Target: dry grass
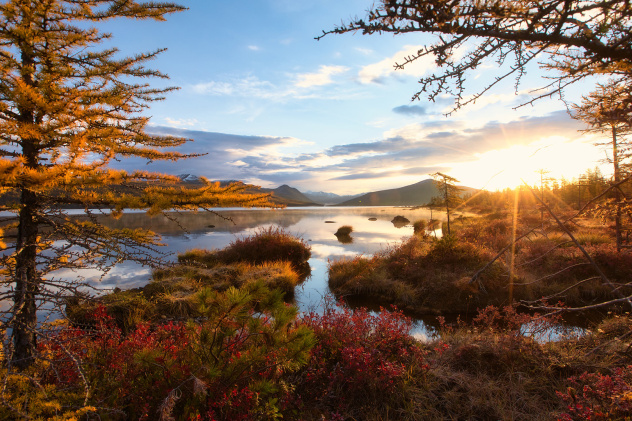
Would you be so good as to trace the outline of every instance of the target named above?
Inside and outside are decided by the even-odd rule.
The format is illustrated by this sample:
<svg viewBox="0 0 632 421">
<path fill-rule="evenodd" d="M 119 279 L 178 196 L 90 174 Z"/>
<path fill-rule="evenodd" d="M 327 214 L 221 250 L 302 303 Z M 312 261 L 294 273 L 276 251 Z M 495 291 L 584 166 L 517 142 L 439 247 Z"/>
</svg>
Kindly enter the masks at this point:
<svg viewBox="0 0 632 421">
<path fill-rule="evenodd" d="M 482 276 L 482 281 L 485 291 L 478 288 L 478 284 L 469 284 L 469 277 L 492 257 L 489 251 L 479 249 L 470 244 L 457 242 L 451 239 L 434 240 L 415 236 L 398 246 L 371 258 L 358 257 L 351 260 L 343 260 L 331 263 L 329 267 L 329 287 L 338 297 L 353 296 L 368 297 L 379 301 L 382 305 L 391 304 L 414 314 L 468 311 L 491 303 L 502 304 L 507 299 L 506 282 L 502 275 L 502 268 L 496 265 Z"/>
<path fill-rule="evenodd" d="M 416 379 L 409 385 L 410 411 L 405 419 L 451 420 L 455 419 L 500 420 L 545 420 L 556 419 L 568 408 L 556 392 L 567 390 L 569 377 L 588 372 L 610 373 L 615 367 L 625 367 L 632 362 L 628 347 L 632 330 L 632 319 L 626 314 L 607 319 L 586 335 L 552 342 L 539 342 L 523 335 L 518 331 L 490 326 L 488 320 L 481 319 L 470 324 L 462 323 L 456 326 L 442 325 L 440 338 L 424 344 L 429 371 L 425 379 Z M 537 315 L 527 316 L 510 311 L 503 317 L 501 312 L 500 325 L 511 325 L 517 322 L 506 318 L 519 318 L 521 323 L 526 323 L 528 319 L 539 320 Z"/>
<path fill-rule="evenodd" d="M 425 232 L 427 225 L 430 229 L 429 223 L 428 225 L 425 220 L 418 220 L 413 223 L 413 228 L 414 234 L 421 235 L 425 234 Z"/>
<path fill-rule="evenodd" d="M 284 261 L 289 261 L 298 271 L 303 270 L 307 262 L 311 255 L 310 247 L 304 240 L 293 235 L 278 227 L 270 227 L 266 229 L 258 229 L 253 235 L 236 239 L 227 247 L 216 252 L 216 256 L 222 263 L 247 262 L 254 264 L 260 264 L 265 262 Z"/>
<path fill-rule="evenodd" d="M 335 234 L 333 235 L 338 236 L 349 236 L 353 231 L 353 227 L 348 225 L 344 225 L 344 226 L 339 227 Z"/>
</svg>

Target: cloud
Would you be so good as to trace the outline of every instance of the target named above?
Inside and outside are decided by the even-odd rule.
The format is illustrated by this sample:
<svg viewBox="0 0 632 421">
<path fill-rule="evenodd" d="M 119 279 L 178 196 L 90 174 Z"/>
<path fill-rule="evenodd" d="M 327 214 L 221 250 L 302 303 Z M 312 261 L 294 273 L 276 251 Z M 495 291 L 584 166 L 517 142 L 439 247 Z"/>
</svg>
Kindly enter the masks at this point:
<svg viewBox="0 0 632 421">
<path fill-rule="evenodd" d="M 357 154 L 361 154 L 386 152 L 404 149 L 410 145 L 410 141 L 402 137 L 393 137 L 378 141 L 368 142 L 364 142 L 342 145 L 337 145 L 325 151 L 325 154 L 329 156 L 352 156 Z"/>
<path fill-rule="evenodd" d="M 359 172 L 331 178 L 328 180 L 345 180 L 349 181 L 356 180 L 379 179 L 387 177 L 394 177 L 406 175 L 426 176 L 430 173 L 438 171 L 446 171 L 447 167 L 426 166 L 422 167 L 415 167 L 398 169 L 386 171 L 374 172 Z"/>
<path fill-rule="evenodd" d="M 576 139 L 582 123 L 571 119 L 565 111 L 557 111 L 541 116 L 521 117 L 509 122 L 489 122 L 477 127 L 469 123 L 450 120 L 440 120 L 408 125 L 384 133 L 383 138 L 362 142 L 338 145 L 310 153 L 296 153 L 296 147 L 308 143 L 302 140 L 290 137 L 250 136 L 188 130 L 181 128 L 158 126 L 149 127 L 148 132 L 159 135 L 172 135 L 195 139 L 177 148 L 181 153 L 206 155 L 176 162 L 156 161 L 147 166 L 145 160 L 135 158 L 125 159 L 112 166 L 130 171 L 140 169 L 174 174 L 191 173 L 207 177 L 212 180 L 237 179 L 269 187 L 285 184 L 312 190 L 316 188 L 349 193 L 394 187 L 421 180 L 434 171 L 448 172 L 460 165 L 477 161 L 482 154 L 515 146 L 532 145 L 538 142 L 544 145 L 559 143 L 558 139 Z M 461 182 L 467 183 L 467 179 L 460 175 Z"/>
<path fill-rule="evenodd" d="M 236 79 L 229 82 L 223 82 L 213 81 L 192 85 L 191 88 L 195 93 L 200 94 L 218 96 L 230 96 L 237 95 L 241 96 L 265 98 L 272 97 L 277 89 L 270 81 L 263 81 L 254 76 L 248 76 L 241 79 Z"/>
<path fill-rule="evenodd" d="M 213 180 L 238 179 L 245 180 L 252 178 L 264 167 L 268 167 L 264 171 L 276 171 L 280 169 L 288 170 L 289 164 L 282 164 L 282 149 L 304 145 L 306 142 L 299 139 L 288 137 L 258 136 L 249 136 L 200 131 L 187 130 L 178 128 L 159 126 L 148 126 L 147 133 L 157 135 L 168 135 L 189 138 L 195 141 L 185 143 L 176 149 L 180 152 L 186 154 L 203 154 L 202 156 L 176 161 L 154 161 L 148 164 L 146 160 L 138 158 L 127 158 L 111 165 L 115 168 L 133 171 L 138 169 L 173 174 L 179 174 L 185 172 L 207 177 Z"/>
<path fill-rule="evenodd" d="M 200 123 L 197 119 L 172 119 L 168 117 L 164 119 L 170 127 L 182 128 L 185 127 L 192 127 Z"/>
<path fill-rule="evenodd" d="M 404 105 L 396 107 L 391 110 L 396 113 L 406 115 L 421 116 L 427 114 L 426 108 L 418 105 Z"/>
<path fill-rule="evenodd" d="M 259 46 L 255 45 L 251 45 L 247 46 L 248 49 L 252 51 L 259 51 L 262 49 Z"/>
<path fill-rule="evenodd" d="M 350 69 L 344 66 L 331 66 L 321 65 L 318 72 L 300 74 L 296 75 L 296 79 L 295 86 L 302 88 L 308 88 L 314 86 L 321 86 L 333 83 L 331 76 L 346 72 Z"/>
<path fill-rule="evenodd" d="M 479 127 L 469 127 L 463 123 L 448 121 L 440 121 L 406 126 L 401 129 L 388 132 L 391 136 L 380 140 L 335 146 L 324 151 L 323 154 L 334 160 L 318 167 L 310 165 L 321 160 L 319 154 L 312 154 L 313 161 L 309 161 L 308 156 L 302 156 L 303 164 L 309 167 L 315 178 L 328 176 L 331 181 L 345 181 L 380 180 L 401 176 L 420 176 L 437 171 L 449 171 L 452 166 L 461 163 L 476 161 L 480 155 L 488 151 L 502 149 L 517 145 L 527 145 L 537 141 L 546 142 L 553 136 L 569 139 L 576 138 L 581 124 L 570 118 L 563 110 L 546 115 L 520 118 L 507 123 L 491 122 Z"/>
<path fill-rule="evenodd" d="M 357 47 L 354 49 L 362 54 L 366 55 L 370 55 L 374 53 L 374 51 L 370 49 Z"/>
<path fill-rule="evenodd" d="M 395 63 L 401 64 L 405 62 L 406 58 L 417 56 L 422 46 L 414 46 L 408 45 L 391 57 L 382 60 L 378 62 L 363 67 L 358 74 L 358 81 L 362 84 L 383 84 L 389 79 L 404 76 L 411 76 L 419 78 L 424 75 L 427 71 L 436 67 L 434 60 L 432 56 L 427 56 L 417 59 L 410 63 L 405 65 L 402 69 L 395 69 Z"/>
<path fill-rule="evenodd" d="M 227 80 L 220 81 L 216 80 L 190 85 L 186 88 L 191 92 L 200 95 L 241 97 L 251 99 L 255 98 L 280 101 L 288 99 L 347 99 L 357 97 L 357 93 L 347 88 L 328 91 L 315 91 L 311 88 L 326 86 L 334 83 L 333 76 L 347 72 L 349 68 L 342 66 L 335 66 L 321 65 L 317 71 L 309 73 L 288 74 L 286 79 L 276 83 L 266 80 L 262 80 L 255 76 L 249 75 L 242 77 L 232 77 Z"/>
</svg>

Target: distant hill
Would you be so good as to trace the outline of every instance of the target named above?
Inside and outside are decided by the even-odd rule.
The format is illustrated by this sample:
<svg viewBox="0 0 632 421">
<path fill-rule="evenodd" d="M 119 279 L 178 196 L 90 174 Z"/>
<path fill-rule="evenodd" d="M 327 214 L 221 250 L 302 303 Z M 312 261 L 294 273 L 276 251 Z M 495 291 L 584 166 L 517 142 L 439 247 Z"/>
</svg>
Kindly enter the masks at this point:
<svg viewBox="0 0 632 421">
<path fill-rule="evenodd" d="M 399 188 L 372 192 L 338 204 L 338 206 L 417 206 L 427 204 L 431 198 L 440 194 L 431 178 L 417 183 Z M 464 194 L 475 191 L 475 189 L 462 186 Z"/>
<path fill-rule="evenodd" d="M 201 181 L 199 177 L 193 174 L 192 174 L 184 173 L 186 174 L 182 174 L 178 175 L 178 176 L 183 183 L 201 183 Z"/>
<path fill-rule="evenodd" d="M 324 205 L 335 205 L 342 202 L 347 201 L 362 195 L 363 194 L 349 195 L 338 195 L 334 193 L 324 192 L 316 192 L 308 191 L 303 194 L 314 202 L 323 204 Z"/>
<path fill-rule="evenodd" d="M 290 206 L 322 206 L 322 204 L 314 201 L 306 196 L 295 188 L 285 185 L 283 185 L 274 189 L 265 188 L 247 189 L 246 192 L 255 194 L 258 193 L 272 193 L 270 200 L 272 202 L 279 205 Z M 199 177 L 193 174 L 182 174 L 178 176 L 184 186 L 191 187 L 197 187 L 202 184 Z M 231 183 L 240 182 L 237 180 L 220 180 L 220 185 L 224 186 Z"/>
<path fill-rule="evenodd" d="M 246 193 L 256 194 L 257 193 L 272 193 L 270 201 L 278 205 L 289 206 L 323 206 L 322 203 L 315 202 L 296 189 L 287 185 L 283 185 L 274 189 L 260 188 L 255 189 L 251 188 L 246 190 Z M 197 175 L 185 173 L 176 176 L 181 180 L 169 186 L 179 186 L 192 189 L 199 188 L 203 186 L 202 180 Z M 16 203 L 19 197 L 16 191 L 10 191 L 0 195 L 0 208 Z M 119 191 L 134 194 L 139 192 L 140 190 L 136 188 L 122 187 L 113 186 Z M 220 185 L 225 186 L 231 183 L 240 182 L 236 180 L 220 180 Z M 69 205 L 65 208 L 83 208 L 79 205 Z M 136 183 L 138 187 L 143 187 L 147 184 L 141 183 Z"/>
<path fill-rule="evenodd" d="M 259 191 L 265 193 L 272 193 L 271 202 L 281 204 L 288 206 L 322 206 L 322 204 L 315 202 L 295 188 L 285 185 L 272 189 L 260 188 Z"/>
<path fill-rule="evenodd" d="M 272 193 L 270 200 L 273 203 L 286 206 L 322 206 L 322 204 L 315 202 L 306 196 L 297 189 L 287 185 L 283 185 L 274 189 L 266 188 L 255 188 L 257 189 L 250 188 L 245 191 L 248 193 L 254 194 L 261 193 Z M 226 185 L 235 182 L 240 182 L 236 180 L 220 180 L 220 185 Z"/>
</svg>

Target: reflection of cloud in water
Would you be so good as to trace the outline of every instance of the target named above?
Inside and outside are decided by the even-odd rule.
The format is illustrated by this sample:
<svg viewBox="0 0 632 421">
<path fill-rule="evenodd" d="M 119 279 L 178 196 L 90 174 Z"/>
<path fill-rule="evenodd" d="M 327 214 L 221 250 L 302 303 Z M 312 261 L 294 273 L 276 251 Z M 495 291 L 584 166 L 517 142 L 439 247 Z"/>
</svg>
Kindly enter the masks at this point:
<svg viewBox="0 0 632 421">
<path fill-rule="evenodd" d="M 53 276 L 57 279 L 67 281 L 86 282 L 98 289 L 103 288 L 111 289 L 117 287 L 124 289 L 132 288 L 142 286 L 148 282 L 151 276 L 151 268 L 131 262 L 125 262 L 116 266 L 107 273 L 105 277 L 101 280 L 102 272 L 96 269 L 64 270 L 54 271 Z"/>
<path fill-rule="evenodd" d="M 360 252 L 345 249 L 344 247 L 322 244 L 311 244 L 311 248 L 312 254 L 315 257 L 324 259 L 335 256 L 355 256 L 361 254 Z"/>
<path fill-rule="evenodd" d="M 430 340 L 427 334 L 422 332 L 417 332 L 413 330 L 413 332 L 411 332 L 411 336 L 418 341 L 423 343 L 427 343 Z"/>
<path fill-rule="evenodd" d="M 87 268 L 83 269 L 60 269 L 52 272 L 50 276 L 51 278 L 60 279 L 64 281 L 70 281 L 85 282 L 90 281 L 95 282 L 99 280 L 103 273 L 103 272 L 97 269 L 90 269 Z"/>
<path fill-rule="evenodd" d="M 8 311 L 11 307 L 13 303 L 12 301 L 8 300 L 1 300 L 0 303 L 0 312 L 4 312 Z"/>
</svg>

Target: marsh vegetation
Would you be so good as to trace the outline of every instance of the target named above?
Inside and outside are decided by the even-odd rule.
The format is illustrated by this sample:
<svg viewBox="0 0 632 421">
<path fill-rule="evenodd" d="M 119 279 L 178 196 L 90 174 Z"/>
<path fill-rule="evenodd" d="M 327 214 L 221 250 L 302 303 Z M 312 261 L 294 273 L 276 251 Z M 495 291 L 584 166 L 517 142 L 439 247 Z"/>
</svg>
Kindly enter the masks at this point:
<svg viewBox="0 0 632 421">
<path fill-rule="evenodd" d="M 329 267 L 329 287 L 338 298 L 358 296 L 371 298 L 384 305 L 394 304 L 412 314 L 467 312 L 490 305 L 503 306 L 513 302 L 560 301 L 571 307 L 588 306 L 630 295 L 632 288 L 627 285 L 632 277 L 632 254 L 617 252 L 612 230 L 589 218 L 579 219 L 569 225 L 577 241 L 592 257 L 598 267 L 617 288 L 605 284 L 595 269 L 560 227 L 551 221 L 542 224 L 537 215 L 525 213 L 516 221 L 515 234 L 512 217 L 506 214 L 493 214 L 482 217 L 458 218 L 452 222 L 452 235 L 436 238 L 422 228 L 425 224 L 416 222 L 416 234 L 401 243 L 370 256 L 359 256 L 333 261 Z M 517 237 L 522 239 L 512 249 L 507 247 Z"/>
</svg>

